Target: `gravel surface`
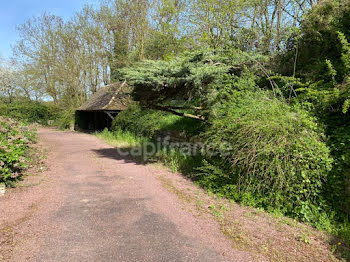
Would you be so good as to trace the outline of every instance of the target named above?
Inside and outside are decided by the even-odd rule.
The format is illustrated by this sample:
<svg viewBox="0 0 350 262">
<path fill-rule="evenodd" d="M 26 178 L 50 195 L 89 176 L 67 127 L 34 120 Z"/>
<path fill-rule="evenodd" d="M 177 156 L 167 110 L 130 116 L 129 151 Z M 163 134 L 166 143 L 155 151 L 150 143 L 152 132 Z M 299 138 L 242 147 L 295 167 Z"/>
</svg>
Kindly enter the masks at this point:
<svg viewBox="0 0 350 262">
<path fill-rule="evenodd" d="M 0 199 L 1 212 L 0 217 L 0 227 L 2 231 L 0 260 L 7 261 L 123 261 L 255 261 L 249 253 L 233 249 L 232 244 L 221 232 L 216 220 L 197 216 L 186 210 L 185 203 L 181 202 L 178 197 L 167 190 L 158 178 L 162 174 L 177 176 L 181 182 L 181 176 L 153 166 L 144 165 L 118 155 L 116 150 L 91 135 L 72 132 L 63 132 L 46 128 L 39 128 L 40 145 L 48 150 L 47 164 L 48 170 L 43 173 L 44 182 L 35 186 L 13 190 Z"/>
</svg>

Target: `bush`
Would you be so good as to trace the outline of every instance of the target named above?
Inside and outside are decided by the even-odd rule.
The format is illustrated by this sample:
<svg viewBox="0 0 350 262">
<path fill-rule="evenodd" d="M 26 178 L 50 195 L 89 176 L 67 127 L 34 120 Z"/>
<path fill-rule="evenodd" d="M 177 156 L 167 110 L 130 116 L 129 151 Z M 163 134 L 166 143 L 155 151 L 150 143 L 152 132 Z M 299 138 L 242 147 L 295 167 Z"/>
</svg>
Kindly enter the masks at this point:
<svg viewBox="0 0 350 262">
<path fill-rule="evenodd" d="M 0 183 L 4 183 L 8 186 L 12 186 L 14 181 L 19 178 L 22 169 L 26 167 L 26 158 L 29 146 L 34 140 L 33 134 L 24 127 L 21 127 L 17 122 L 10 119 L 0 117 Z"/>
<path fill-rule="evenodd" d="M 124 131 L 128 131 L 140 136 L 145 136 L 149 138 L 153 136 L 155 131 L 160 130 L 169 130 L 182 131 L 187 134 L 193 134 L 198 133 L 198 130 L 201 129 L 202 122 L 195 119 L 189 119 L 181 117 L 165 112 L 141 108 L 137 103 L 136 103 L 129 106 L 128 109 L 122 112 L 117 116 L 113 122 L 112 127 L 112 131 L 122 130 Z"/>
<path fill-rule="evenodd" d="M 223 161 L 229 171 L 227 180 L 231 185 L 235 185 L 235 189 L 240 196 L 253 196 L 258 200 L 254 205 L 270 208 L 279 209 L 282 213 L 301 218 L 305 221 L 312 221 L 315 205 L 318 210 L 324 210 L 326 204 L 323 197 L 324 182 L 327 178 L 328 173 L 331 169 L 332 161 L 329 150 L 323 140 L 322 132 L 312 117 L 305 111 L 296 107 L 292 108 L 288 104 L 273 97 L 265 92 L 242 92 L 238 95 L 232 97 L 217 108 L 216 116 L 205 135 L 208 143 L 219 152 L 219 156 Z"/>
<path fill-rule="evenodd" d="M 70 109 L 63 110 L 58 113 L 56 120 L 55 118 L 54 125 L 56 126 L 60 129 L 63 130 L 68 129 L 72 129 L 74 128 L 75 118 L 75 110 L 74 108 L 70 108 Z"/>
<path fill-rule="evenodd" d="M 38 123 L 42 125 L 48 125 L 48 120 L 52 120 L 56 119 L 60 110 L 56 107 L 48 104 L 27 100 L 19 100 L 14 102 L 0 105 L 0 115 L 12 118 L 21 121 L 28 123 Z"/>
<path fill-rule="evenodd" d="M 329 202 L 336 207 L 350 214 L 350 183 L 349 185 L 350 174 L 350 124 L 348 120 L 348 115 L 343 117 L 336 116 L 330 117 L 325 114 L 324 120 L 326 127 L 327 143 L 331 150 L 334 161 L 332 171 L 328 177 L 327 186 L 327 198 Z"/>
</svg>

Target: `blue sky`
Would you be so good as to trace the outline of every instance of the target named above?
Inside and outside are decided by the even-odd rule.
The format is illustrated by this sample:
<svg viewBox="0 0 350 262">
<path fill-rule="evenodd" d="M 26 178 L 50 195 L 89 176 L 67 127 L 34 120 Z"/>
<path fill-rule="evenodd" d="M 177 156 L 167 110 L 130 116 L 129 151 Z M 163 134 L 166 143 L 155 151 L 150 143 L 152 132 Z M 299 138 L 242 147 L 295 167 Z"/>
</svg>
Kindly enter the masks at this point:
<svg viewBox="0 0 350 262">
<path fill-rule="evenodd" d="M 12 52 L 11 47 L 16 41 L 18 38 L 17 34 L 15 30 L 16 25 L 22 24 L 28 19 L 34 16 L 37 16 L 41 14 L 45 11 L 62 17 L 66 19 L 72 16 L 75 12 L 80 10 L 85 4 L 97 4 L 100 0 L 0 0 L 1 3 L 0 8 L 0 56 L 10 57 Z"/>
</svg>

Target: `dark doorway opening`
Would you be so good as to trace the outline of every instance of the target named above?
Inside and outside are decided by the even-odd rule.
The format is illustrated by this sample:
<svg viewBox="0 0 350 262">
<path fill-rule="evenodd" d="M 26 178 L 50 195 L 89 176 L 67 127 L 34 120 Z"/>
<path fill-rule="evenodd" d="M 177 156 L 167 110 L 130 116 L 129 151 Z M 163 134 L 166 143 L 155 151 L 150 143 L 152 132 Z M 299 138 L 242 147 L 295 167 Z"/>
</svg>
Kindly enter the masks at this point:
<svg viewBox="0 0 350 262">
<path fill-rule="evenodd" d="M 75 129 L 77 130 L 88 131 L 101 131 L 105 129 L 106 128 L 110 130 L 113 120 L 120 112 L 121 111 L 115 110 L 91 111 L 84 111 L 78 110 L 75 114 Z"/>
</svg>

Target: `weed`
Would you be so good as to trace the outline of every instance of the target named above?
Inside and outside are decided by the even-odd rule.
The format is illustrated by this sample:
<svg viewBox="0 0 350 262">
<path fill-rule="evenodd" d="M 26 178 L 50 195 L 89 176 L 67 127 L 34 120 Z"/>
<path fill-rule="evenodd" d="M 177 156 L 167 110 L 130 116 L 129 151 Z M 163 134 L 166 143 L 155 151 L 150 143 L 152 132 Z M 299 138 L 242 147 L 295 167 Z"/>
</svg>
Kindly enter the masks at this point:
<svg viewBox="0 0 350 262">
<path fill-rule="evenodd" d="M 306 244 L 311 244 L 311 240 L 307 233 L 302 233 L 302 234 L 298 236 L 297 240 Z"/>
</svg>

